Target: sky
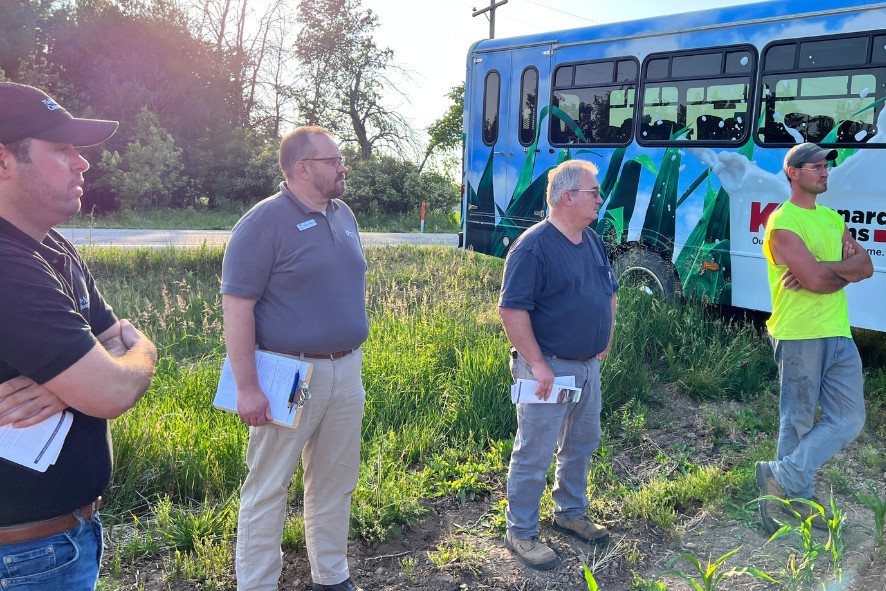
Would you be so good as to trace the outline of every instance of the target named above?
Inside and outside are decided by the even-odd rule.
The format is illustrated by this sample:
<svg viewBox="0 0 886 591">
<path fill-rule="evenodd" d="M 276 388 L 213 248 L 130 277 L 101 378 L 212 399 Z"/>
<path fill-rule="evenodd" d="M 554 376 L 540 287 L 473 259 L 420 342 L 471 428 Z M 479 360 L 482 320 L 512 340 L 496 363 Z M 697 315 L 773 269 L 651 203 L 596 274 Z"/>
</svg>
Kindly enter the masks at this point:
<svg viewBox="0 0 886 591">
<path fill-rule="evenodd" d="M 388 94 L 389 106 L 397 107 L 424 139 L 424 130 L 434 121 L 443 116 L 451 101 L 445 95 L 465 78 L 467 50 L 475 41 L 489 37 L 489 22 L 484 14 L 472 18 L 474 10 L 489 6 L 490 0 L 363 0 L 362 7 L 373 11 L 379 18 L 379 25 L 374 34 L 378 47 L 390 47 L 394 52 L 394 63 L 409 72 L 409 78 L 392 75 L 397 90 Z M 744 4 L 749 0 L 682 0 L 679 4 L 656 0 L 616 0 L 604 3 L 587 0 L 510 0 L 495 10 L 495 38 L 502 38 L 553 31 L 717 7 Z"/>
</svg>

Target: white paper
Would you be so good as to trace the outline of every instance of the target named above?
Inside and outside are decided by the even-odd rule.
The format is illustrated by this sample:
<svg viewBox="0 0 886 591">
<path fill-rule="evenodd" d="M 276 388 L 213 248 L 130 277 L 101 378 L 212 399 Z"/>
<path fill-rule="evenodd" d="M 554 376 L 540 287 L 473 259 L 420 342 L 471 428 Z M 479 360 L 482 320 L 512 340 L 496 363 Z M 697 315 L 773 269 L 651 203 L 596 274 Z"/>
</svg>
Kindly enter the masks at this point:
<svg viewBox="0 0 886 591">
<path fill-rule="evenodd" d="M 298 414 L 295 405 L 289 410 L 289 398 L 295 384 L 296 373 L 298 372 L 300 383 L 309 381 L 312 367 L 309 363 L 287 356 L 257 350 L 255 358 L 259 385 L 269 399 L 272 416 L 272 422 L 292 427 L 297 426 L 296 418 Z M 226 356 L 213 405 L 217 408 L 237 413 L 237 389 L 229 359 Z"/>
<path fill-rule="evenodd" d="M 572 376 L 559 376 L 555 377 L 554 382 L 553 391 L 547 400 L 540 399 L 535 395 L 538 385 L 538 381 L 523 379 L 518 379 L 517 383 L 511 386 L 512 403 L 571 403 L 579 401 L 581 393 L 581 388 L 575 388 L 575 375 Z"/>
<path fill-rule="evenodd" d="M 56 462 L 73 421 L 73 414 L 67 411 L 62 411 L 36 425 L 29 427 L 17 429 L 8 424 L 0 428 L 0 457 L 4 458 L 15 463 L 40 472 L 45 472 L 49 466 Z"/>
</svg>

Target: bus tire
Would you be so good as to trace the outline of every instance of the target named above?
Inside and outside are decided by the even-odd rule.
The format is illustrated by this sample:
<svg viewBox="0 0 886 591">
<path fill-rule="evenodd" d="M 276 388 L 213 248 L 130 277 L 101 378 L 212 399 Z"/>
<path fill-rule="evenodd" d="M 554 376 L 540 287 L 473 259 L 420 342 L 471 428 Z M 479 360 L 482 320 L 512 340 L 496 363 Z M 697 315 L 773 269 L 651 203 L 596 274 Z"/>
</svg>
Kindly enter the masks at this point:
<svg viewBox="0 0 886 591">
<path fill-rule="evenodd" d="M 680 286 L 673 264 L 653 250 L 647 248 L 635 247 L 618 253 L 614 258 L 612 265 L 613 272 L 620 286 L 634 288 L 660 299 L 668 299 L 679 298 L 681 294 Z"/>
</svg>

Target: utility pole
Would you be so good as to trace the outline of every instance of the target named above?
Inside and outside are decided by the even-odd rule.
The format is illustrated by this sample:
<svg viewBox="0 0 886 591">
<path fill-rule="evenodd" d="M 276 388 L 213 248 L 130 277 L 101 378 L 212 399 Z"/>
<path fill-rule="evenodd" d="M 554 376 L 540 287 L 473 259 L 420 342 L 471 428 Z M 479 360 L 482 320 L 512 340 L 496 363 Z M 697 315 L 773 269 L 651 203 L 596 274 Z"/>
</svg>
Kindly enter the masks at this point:
<svg viewBox="0 0 886 591">
<path fill-rule="evenodd" d="M 507 0 L 500 0 L 497 2 L 494 0 L 490 0 L 490 6 L 479 10 L 478 11 L 475 7 L 472 16 L 475 17 L 486 12 L 489 12 L 489 20 L 490 28 L 489 39 L 495 39 L 495 12 L 496 8 L 505 4 L 509 1 Z"/>
</svg>

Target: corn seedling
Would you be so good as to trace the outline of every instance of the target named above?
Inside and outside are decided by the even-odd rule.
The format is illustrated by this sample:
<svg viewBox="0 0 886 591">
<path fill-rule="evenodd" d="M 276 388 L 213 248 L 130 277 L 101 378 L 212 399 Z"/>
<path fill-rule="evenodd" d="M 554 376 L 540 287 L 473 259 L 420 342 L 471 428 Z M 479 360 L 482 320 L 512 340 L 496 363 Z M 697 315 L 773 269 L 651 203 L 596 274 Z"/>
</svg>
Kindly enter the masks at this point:
<svg viewBox="0 0 886 591">
<path fill-rule="evenodd" d="M 597 583 L 589 566 L 582 560 L 584 571 L 585 580 L 589 591 L 598 591 L 599 588 Z"/>
<path fill-rule="evenodd" d="M 798 565 L 795 559 L 782 565 L 789 574 L 789 578 L 798 578 L 802 585 L 810 583 L 815 579 L 814 568 L 817 557 L 827 551 L 826 545 L 816 541 L 813 536 L 811 520 L 819 515 L 814 512 L 819 510 L 821 519 L 825 519 L 823 508 L 815 502 L 804 499 L 796 499 L 786 500 L 776 496 L 768 495 L 760 498 L 776 500 L 784 504 L 794 516 L 797 522 L 796 526 L 777 520 L 782 527 L 773 534 L 764 546 L 777 539 L 791 533 L 795 534 L 803 552 L 802 558 Z M 803 502 L 809 504 L 812 510 L 809 517 L 805 518 L 790 506 L 792 502 Z"/>
<path fill-rule="evenodd" d="M 686 580 L 698 591 L 715 591 L 723 578 L 747 574 L 767 581 L 776 582 L 769 575 L 757 569 L 749 567 L 735 567 L 727 571 L 718 573 L 719 568 L 725 560 L 740 550 L 741 546 L 725 554 L 712 563 L 710 555 L 706 566 L 691 554 L 686 553 L 671 558 L 668 563 L 668 569 L 661 575 L 673 574 Z M 676 561 L 681 559 L 685 560 L 694 566 L 697 572 L 691 575 L 671 568 Z"/>
<path fill-rule="evenodd" d="M 864 494 L 860 492 L 856 494 L 857 498 L 871 509 L 874 515 L 875 525 L 874 529 L 867 528 L 869 532 L 874 537 L 877 544 L 877 553 L 881 558 L 884 554 L 884 525 L 886 525 L 886 497 L 880 498 L 873 486 L 870 482 L 866 481 L 866 485 L 871 495 Z"/>
<path fill-rule="evenodd" d="M 837 507 L 832 490 L 829 498 L 833 517 L 827 520 L 822 510 L 822 519 L 825 519 L 828 528 L 829 538 L 825 548 L 831 552 L 835 576 L 838 582 L 842 582 L 842 576 L 841 561 L 845 546 L 842 534 L 846 519 L 845 511 Z"/>
</svg>

